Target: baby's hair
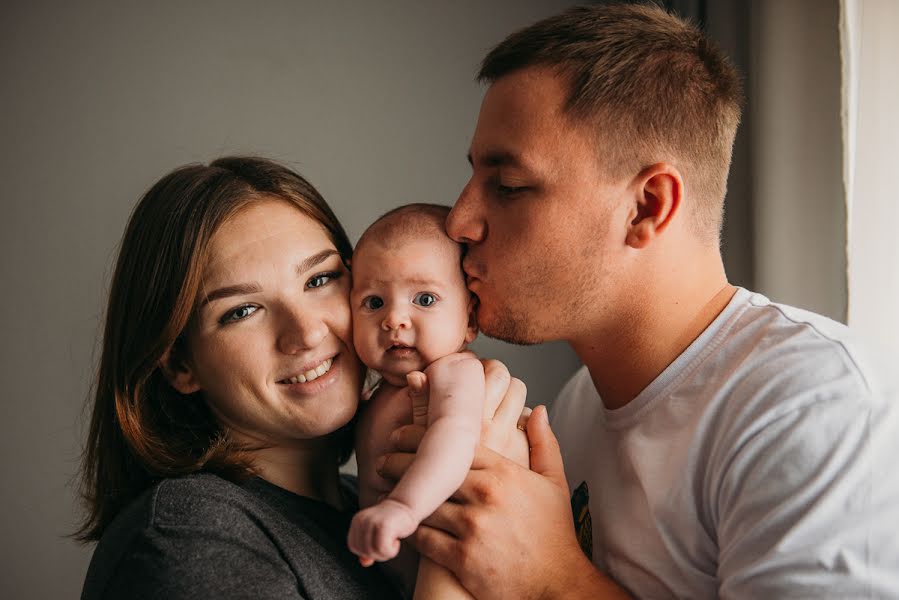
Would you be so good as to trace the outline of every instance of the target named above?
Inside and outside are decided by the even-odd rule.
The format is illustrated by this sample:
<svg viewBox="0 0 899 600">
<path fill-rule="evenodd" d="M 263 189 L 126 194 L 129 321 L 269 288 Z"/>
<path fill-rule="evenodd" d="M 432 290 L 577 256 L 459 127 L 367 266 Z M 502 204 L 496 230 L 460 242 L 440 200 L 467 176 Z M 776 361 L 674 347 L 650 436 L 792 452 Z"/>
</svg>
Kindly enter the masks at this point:
<svg viewBox="0 0 899 600">
<path fill-rule="evenodd" d="M 449 241 L 445 227 L 445 222 L 451 208 L 443 205 L 424 203 L 414 203 L 401 206 L 385 213 L 377 219 L 364 231 L 355 247 L 355 253 L 359 252 L 366 244 L 375 243 L 384 247 L 391 248 L 409 241 L 411 239 L 444 239 Z"/>
</svg>

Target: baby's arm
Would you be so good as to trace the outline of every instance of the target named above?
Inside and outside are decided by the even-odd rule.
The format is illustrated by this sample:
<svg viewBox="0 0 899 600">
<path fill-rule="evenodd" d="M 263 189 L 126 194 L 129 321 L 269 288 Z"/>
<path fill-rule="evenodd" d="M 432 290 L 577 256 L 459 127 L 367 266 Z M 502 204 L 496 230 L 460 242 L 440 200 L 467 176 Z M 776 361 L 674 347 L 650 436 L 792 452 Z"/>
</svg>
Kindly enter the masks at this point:
<svg viewBox="0 0 899 600">
<path fill-rule="evenodd" d="M 484 371 L 481 363 L 472 353 L 457 353 L 437 360 L 425 370 L 430 388 L 428 403 L 428 427 L 413 463 L 389 496 L 376 505 L 357 514 L 350 532 L 350 547 L 368 563 L 372 559 L 381 561 L 391 559 L 399 549 L 399 540 L 411 534 L 422 520 L 428 516 L 460 486 L 469 470 L 480 435 L 484 397 Z"/>
<path fill-rule="evenodd" d="M 414 462 L 388 497 L 409 507 L 418 522 L 427 517 L 459 488 L 468 473 L 480 435 L 485 389 L 484 371 L 481 363 L 472 353 L 457 353 L 437 360 L 425 370 L 429 386 L 428 411 L 428 426 Z"/>
</svg>

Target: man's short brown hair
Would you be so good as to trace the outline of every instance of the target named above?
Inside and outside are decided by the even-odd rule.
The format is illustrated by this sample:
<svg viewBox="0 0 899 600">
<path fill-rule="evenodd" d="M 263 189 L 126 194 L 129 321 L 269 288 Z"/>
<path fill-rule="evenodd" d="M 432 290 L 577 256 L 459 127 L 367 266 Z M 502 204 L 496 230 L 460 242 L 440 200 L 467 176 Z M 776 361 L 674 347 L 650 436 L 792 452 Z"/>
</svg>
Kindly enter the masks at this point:
<svg viewBox="0 0 899 600">
<path fill-rule="evenodd" d="M 671 162 L 682 172 L 687 189 L 687 205 L 696 232 L 704 238 L 718 240 L 733 142 L 740 118 L 742 98 L 739 76 L 727 57 L 694 26 L 654 5 L 618 4 L 575 8 L 536 23 L 509 36 L 486 56 L 477 78 L 490 84 L 510 73 L 530 67 L 550 67 L 567 79 L 570 90 L 566 108 L 571 117 L 596 127 L 603 166 L 610 177 L 626 176 L 659 161 Z"/>
</svg>

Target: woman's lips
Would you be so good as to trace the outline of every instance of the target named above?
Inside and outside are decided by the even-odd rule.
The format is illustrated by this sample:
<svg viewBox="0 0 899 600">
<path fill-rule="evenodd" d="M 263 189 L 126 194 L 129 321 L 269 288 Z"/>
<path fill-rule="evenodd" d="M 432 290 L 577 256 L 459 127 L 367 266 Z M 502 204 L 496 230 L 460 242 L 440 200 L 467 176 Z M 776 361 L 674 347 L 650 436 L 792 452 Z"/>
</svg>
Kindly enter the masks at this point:
<svg viewBox="0 0 899 600">
<path fill-rule="evenodd" d="M 330 366 L 324 373 L 309 381 L 302 382 L 291 379 L 279 381 L 278 384 L 280 388 L 290 393 L 307 396 L 319 393 L 337 381 L 341 371 L 341 366 L 340 355 L 336 355 L 330 359 Z"/>
<path fill-rule="evenodd" d="M 319 362 L 307 369 L 302 369 L 296 374 L 279 381 L 279 383 L 302 383 L 314 381 L 316 379 L 323 376 L 330 370 L 334 357 L 332 356 Z"/>
</svg>

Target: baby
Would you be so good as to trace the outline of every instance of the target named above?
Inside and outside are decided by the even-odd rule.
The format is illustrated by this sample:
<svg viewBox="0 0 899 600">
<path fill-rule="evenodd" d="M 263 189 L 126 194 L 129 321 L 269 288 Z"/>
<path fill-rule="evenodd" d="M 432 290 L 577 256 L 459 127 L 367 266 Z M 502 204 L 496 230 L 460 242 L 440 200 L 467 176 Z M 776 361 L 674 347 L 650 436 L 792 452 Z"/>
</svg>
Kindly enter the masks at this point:
<svg viewBox="0 0 899 600">
<path fill-rule="evenodd" d="M 465 348 L 477 335 L 473 301 L 461 268 L 461 247 L 446 235 L 444 225 L 449 207 L 414 203 L 388 212 L 371 225 L 360 238 L 352 258 L 353 287 L 351 294 L 354 345 L 361 360 L 383 378 L 359 420 L 356 446 L 362 511 L 353 518 L 348 538 L 349 546 L 365 565 L 394 558 L 400 549 L 400 540 L 412 534 L 420 523 L 459 488 L 469 470 L 480 435 L 485 391 L 484 366 Z M 375 461 L 388 450 L 388 435 L 399 426 L 414 422 L 408 384 L 413 380 L 417 388 L 427 382 L 429 389 L 426 414 L 415 415 L 415 421 L 428 426 L 413 463 L 394 488 L 376 472 Z"/>
</svg>

